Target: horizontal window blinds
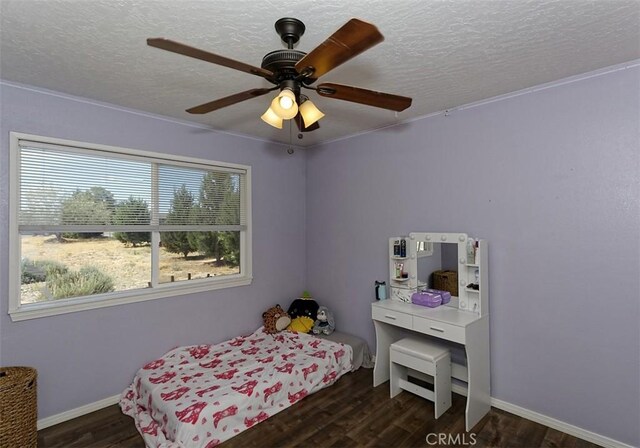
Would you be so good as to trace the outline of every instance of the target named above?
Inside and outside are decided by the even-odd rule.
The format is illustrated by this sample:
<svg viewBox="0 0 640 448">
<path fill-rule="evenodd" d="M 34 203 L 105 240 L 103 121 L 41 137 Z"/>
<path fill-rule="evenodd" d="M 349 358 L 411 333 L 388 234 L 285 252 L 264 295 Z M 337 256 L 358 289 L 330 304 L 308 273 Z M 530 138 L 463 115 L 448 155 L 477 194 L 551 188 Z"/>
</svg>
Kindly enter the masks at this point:
<svg viewBox="0 0 640 448">
<path fill-rule="evenodd" d="M 19 184 L 20 188 L 19 225 L 22 232 L 53 231 L 65 232 L 116 231 L 132 230 L 206 231 L 245 230 L 246 173 L 239 169 L 171 161 L 124 154 L 31 142 L 22 140 L 19 144 Z"/>
</svg>

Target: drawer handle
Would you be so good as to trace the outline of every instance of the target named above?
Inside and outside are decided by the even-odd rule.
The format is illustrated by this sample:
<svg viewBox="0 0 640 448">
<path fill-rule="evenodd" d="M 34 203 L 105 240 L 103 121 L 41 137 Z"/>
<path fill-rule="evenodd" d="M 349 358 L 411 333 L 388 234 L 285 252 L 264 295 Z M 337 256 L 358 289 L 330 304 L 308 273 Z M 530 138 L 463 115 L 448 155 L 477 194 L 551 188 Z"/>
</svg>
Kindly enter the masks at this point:
<svg viewBox="0 0 640 448">
<path fill-rule="evenodd" d="M 445 331 L 445 330 L 440 328 L 431 326 L 430 329 L 435 331 L 444 333 Z"/>
<path fill-rule="evenodd" d="M 396 317 L 391 315 L 385 315 L 385 319 L 386 318 L 393 320 L 396 320 Z"/>
</svg>

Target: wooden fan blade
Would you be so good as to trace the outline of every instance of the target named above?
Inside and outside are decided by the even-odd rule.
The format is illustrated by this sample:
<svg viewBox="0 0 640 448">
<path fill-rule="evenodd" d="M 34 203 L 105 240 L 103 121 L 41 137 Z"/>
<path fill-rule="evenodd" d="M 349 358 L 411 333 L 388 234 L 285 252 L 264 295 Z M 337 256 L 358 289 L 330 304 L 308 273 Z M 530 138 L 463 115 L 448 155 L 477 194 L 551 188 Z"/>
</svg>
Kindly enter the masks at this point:
<svg viewBox="0 0 640 448">
<path fill-rule="evenodd" d="M 271 71 L 261 68 L 256 67 L 228 58 L 164 38 L 148 38 L 147 44 L 154 47 L 202 60 L 262 77 L 271 80 L 274 74 Z"/>
<path fill-rule="evenodd" d="M 305 128 L 303 119 L 300 113 L 298 113 L 294 118 L 294 120 L 300 132 L 310 132 L 316 130 L 320 128 L 319 124 L 317 121 L 308 127 L 306 127 Z"/>
<path fill-rule="evenodd" d="M 324 97 L 333 98 L 367 105 L 380 108 L 401 112 L 411 106 L 412 98 L 364 89 L 356 87 L 331 83 L 323 83 L 318 86 L 317 93 Z"/>
<path fill-rule="evenodd" d="M 252 89 L 232 95 L 187 109 L 186 112 L 193 114 L 203 114 L 253 98 L 259 96 L 260 96 L 268 93 L 275 89 L 268 89 L 265 88 L 261 89 Z"/>
<path fill-rule="evenodd" d="M 368 49 L 383 41 L 384 37 L 374 25 L 354 18 L 345 24 L 325 41 L 296 63 L 295 68 L 298 73 L 317 78 Z"/>
</svg>

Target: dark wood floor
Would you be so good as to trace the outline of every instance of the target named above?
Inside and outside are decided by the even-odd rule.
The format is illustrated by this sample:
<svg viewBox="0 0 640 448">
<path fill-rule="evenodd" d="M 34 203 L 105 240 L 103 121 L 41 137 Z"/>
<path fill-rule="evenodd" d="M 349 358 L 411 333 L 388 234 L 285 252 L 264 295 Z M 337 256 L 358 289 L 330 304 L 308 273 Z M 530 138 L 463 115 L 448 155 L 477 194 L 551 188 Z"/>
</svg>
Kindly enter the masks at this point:
<svg viewBox="0 0 640 448">
<path fill-rule="evenodd" d="M 361 369 L 341 378 L 336 384 L 313 395 L 222 444 L 223 448 L 244 447 L 286 447 L 290 446 L 323 447 L 401 447 L 459 446 L 522 448 L 543 447 L 582 448 L 598 447 L 593 444 L 494 408 L 469 434 L 464 431 L 465 398 L 454 393 L 453 406 L 436 421 L 433 416 L 433 404 L 406 391 L 390 400 L 388 382 L 376 388 L 372 387 L 372 370 Z M 138 434 L 131 418 L 123 415 L 116 404 L 94 413 L 39 431 L 39 448 L 60 447 L 70 448 L 99 447 L 145 447 L 142 439 Z M 452 438 L 442 445 L 434 444 L 437 436 L 430 436 L 428 445 L 426 438 L 429 434 L 451 434 Z"/>
</svg>

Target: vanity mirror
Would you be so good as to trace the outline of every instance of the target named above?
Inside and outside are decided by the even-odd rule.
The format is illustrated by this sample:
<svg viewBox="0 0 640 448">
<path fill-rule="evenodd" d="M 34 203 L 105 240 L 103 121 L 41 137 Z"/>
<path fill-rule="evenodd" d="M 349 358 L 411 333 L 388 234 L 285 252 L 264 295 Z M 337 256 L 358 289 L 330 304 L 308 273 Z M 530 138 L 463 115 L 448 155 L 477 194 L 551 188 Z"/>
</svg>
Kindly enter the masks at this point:
<svg viewBox="0 0 640 448">
<path fill-rule="evenodd" d="M 488 313 L 488 285 L 487 242 L 483 240 L 476 240 L 463 233 L 445 233 L 413 232 L 408 235 L 410 236 L 390 239 L 390 272 L 391 298 L 409 303 L 412 292 L 427 289 L 437 289 L 450 291 L 452 298 L 446 306 L 453 307 L 483 315 Z M 406 253 L 399 254 L 393 251 L 393 245 L 403 241 L 406 245 Z"/>
</svg>

